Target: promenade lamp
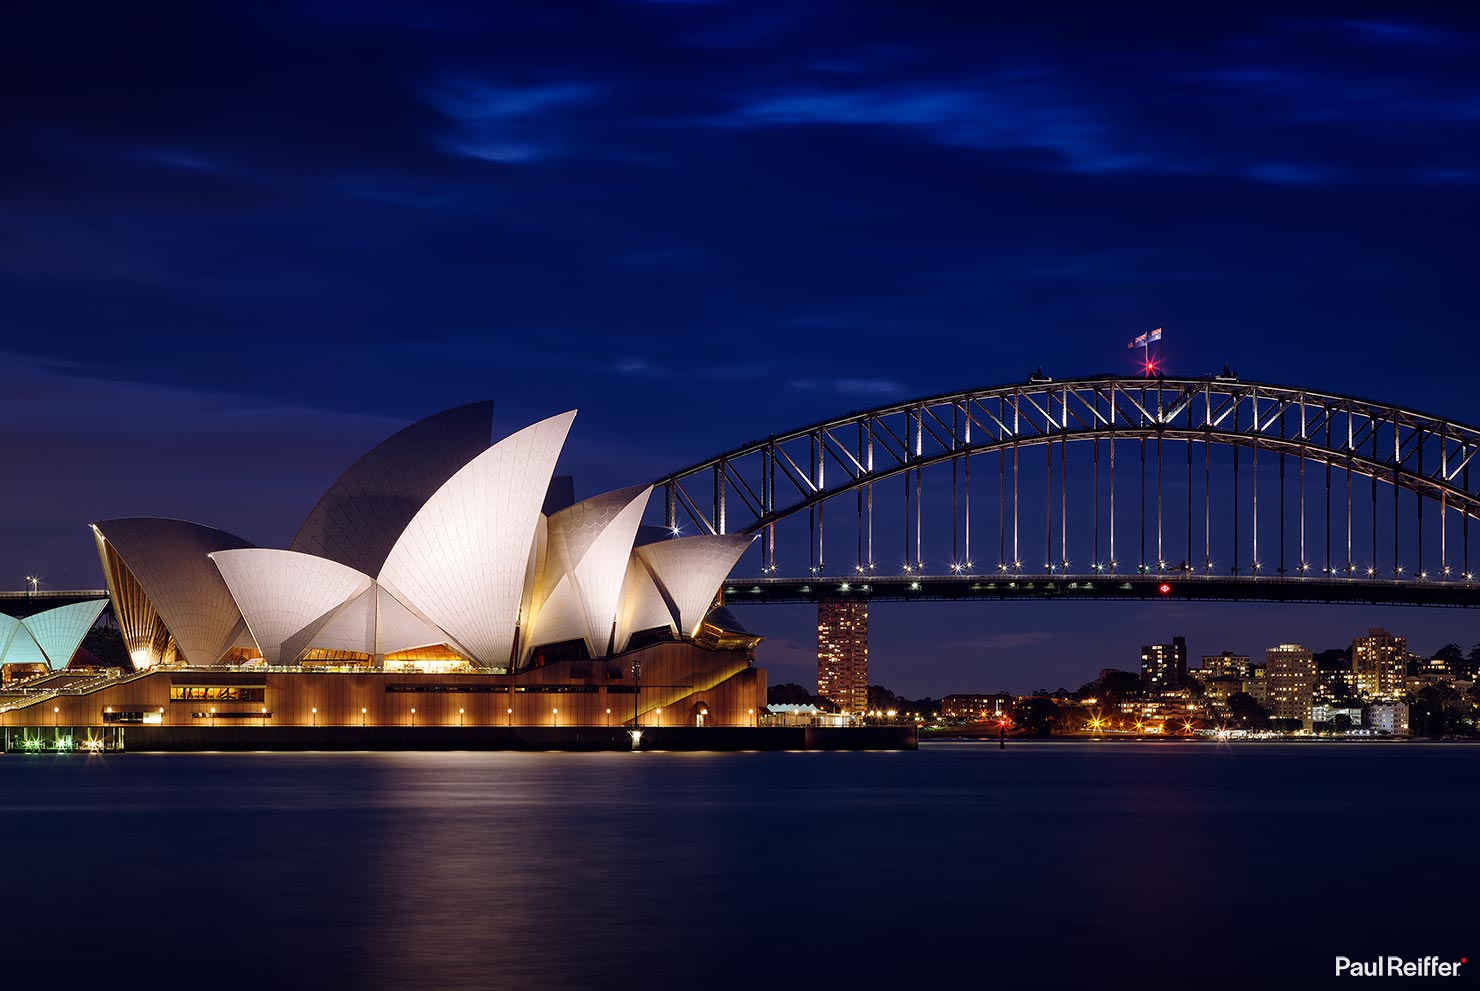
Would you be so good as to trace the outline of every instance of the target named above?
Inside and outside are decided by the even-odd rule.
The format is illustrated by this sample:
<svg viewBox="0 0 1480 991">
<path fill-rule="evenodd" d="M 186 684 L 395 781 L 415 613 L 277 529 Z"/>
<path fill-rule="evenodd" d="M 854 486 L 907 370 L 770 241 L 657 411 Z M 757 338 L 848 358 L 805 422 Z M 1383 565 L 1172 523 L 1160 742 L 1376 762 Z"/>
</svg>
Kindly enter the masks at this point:
<svg viewBox="0 0 1480 991">
<path fill-rule="evenodd" d="M 59 719 L 59 707 L 54 706 L 53 713 L 54 711 L 54 727 L 58 725 Z"/>
<path fill-rule="evenodd" d="M 363 729 L 366 723 L 367 708 L 363 706 L 360 711 L 361 713 L 361 725 Z"/>
<path fill-rule="evenodd" d="M 748 715 L 752 720 L 752 726 L 754 727 L 756 723 L 755 718 L 755 711 L 753 707 L 747 710 Z"/>
<path fill-rule="evenodd" d="M 460 727 L 464 725 L 464 720 L 465 708 L 460 707 L 458 711 L 459 715 L 459 725 Z"/>
<path fill-rule="evenodd" d="M 317 715 L 318 711 L 317 707 L 311 707 L 312 721 L 313 726 L 317 727 Z"/>
<path fill-rule="evenodd" d="M 557 708 L 552 708 L 552 726 L 558 726 L 558 715 L 559 711 L 557 706 Z"/>
<path fill-rule="evenodd" d="M 214 727 L 216 724 L 216 711 L 215 707 L 211 707 L 209 711 L 210 712 L 211 724 Z"/>
<path fill-rule="evenodd" d="M 416 724 L 416 711 L 415 707 L 410 708 L 411 725 L 414 727 Z"/>
<path fill-rule="evenodd" d="M 260 709 L 260 717 L 261 715 L 260 724 L 261 726 L 265 727 L 265 721 L 268 711 L 266 707 L 262 706 Z"/>
<path fill-rule="evenodd" d="M 611 709 L 609 707 L 605 709 L 606 721 L 606 725 L 609 729 L 610 721 Z"/>
<path fill-rule="evenodd" d="M 662 708 L 658 706 L 655 710 L 657 721 L 657 726 L 661 729 L 661 722 Z"/>
<path fill-rule="evenodd" d="M 634 682 L 634 732 L 640 728 L 640 678 L 642 665 L 640 660 L 634 660 L 631 665 L 631 669 Z"/>
<path fill-rule="evenodd" d="M 511 729 L 512 725 L 512 715 L 514 710 L 511 706 L 506 709 L 507 719 L 507 724 Z"/>
</svg>

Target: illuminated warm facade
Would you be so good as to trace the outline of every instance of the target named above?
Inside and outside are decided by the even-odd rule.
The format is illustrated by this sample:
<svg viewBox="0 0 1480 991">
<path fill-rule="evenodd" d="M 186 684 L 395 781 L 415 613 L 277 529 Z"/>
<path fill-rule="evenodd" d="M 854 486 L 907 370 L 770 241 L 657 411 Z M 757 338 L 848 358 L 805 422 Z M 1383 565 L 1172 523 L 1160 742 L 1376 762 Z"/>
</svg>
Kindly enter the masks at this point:
<svg viewBox="0 0 1480 991">
<path fill-rule="evenodd" d="M 1265 677 L 1267 696 L 1266 707 L 1271 718 L 1298 722 L 1303 730 L 1310 731 L 1313 726 L 1313 705 L 1317 676 L 1312 652 L 1303 646 L 1292 644 L 1284 644 L 1266 649 Z"/>
<path fill-rule="evenodd" d="M 866 602 L 848 601 L 823 601 L 818 605 L 818 695 L 828 699 L 846 713 L 860 713 L 868 710 L 868 607 Z"/>
<path fill-rule="evenodd" d="M 1382 628 L 1370 628 L 1366 637 L 1354 637 L 1352 647 L 1352 670 L 1355 689 L 1359 695 L 1373 699 L 1397 699 L 1404 691 L 1407 668 L 1407 642 L 1405 637 L 1395 636 Z"/>
<path fill-rule="evenodd" d="M 711 613 L 719 587 L 752 540 L 748 535 L 674 537 L 641 524 L 651 487 L 636 486 L 577 502 L 546 499 L 575 411 L 552 416 L 490 444 L 491 404 L 479 403 L 436 414 L 392 436 L 349 468 L 314 507 L 289 548 L 261 548 L 222 530 L 186 521 L 139 518 L 98 522 L 92 529 L 123 639 L 137 673 L 46 706 L 10 703 L 0 711 L 0 724 L 146 722 L 288 725 L 402 725 L 414 706 L 428 725 L 594 725 L 632 723 L 641 663 L 641 724 L 668 706 L 673 724 L 748 725 L 765 697 L 764 677 L 753 668 L 754 638 L 726 613 Z M 49 636 L 43 615 L 0 628 L 21 649 Z M 71 609 L 90 626 L 102 606 Z"/>
</svg>

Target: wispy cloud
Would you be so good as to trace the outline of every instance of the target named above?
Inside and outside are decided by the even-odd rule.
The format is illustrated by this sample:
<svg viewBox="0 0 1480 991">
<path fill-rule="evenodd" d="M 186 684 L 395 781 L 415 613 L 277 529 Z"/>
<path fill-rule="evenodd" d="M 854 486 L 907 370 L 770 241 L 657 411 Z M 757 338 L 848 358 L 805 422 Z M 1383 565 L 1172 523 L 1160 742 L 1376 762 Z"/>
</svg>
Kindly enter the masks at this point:
<svg viewBox="0 0 1480 991">
<path fill-rule="evenodd" d="M 821 391 L 841 395 L 880 397 L 887 397 L 905 393 L 905 387 L 896 381 L 885 379 L 839 378 L 826 380 L 800 379 L 790 381 L 790 387 L 799 391 Z"/>
<path fill-rule="evenodd" d="M 732 127 L 805 125 L 886 126 L 913 131 L 937 143 L 977 149 L 1036 150 L 1057 154 L 1066 169 L 1096 172 L 1134 168 L 1146 165 L 1146 156 L 1118 147 L 1104 115 L 1060 92 L 1051 74 L 1035 72 L 1006 73 L 997 78 L 975 82 L 917 82 L 845 89 L 811 89 L 758 96 L 740 104 L 733 112 L 712 122 Z"/>
<path fill-rule="evenodd" d="M 474 78 L 457 77 L 425 89 L 424 96 L 433 108 L 454 126 L 452 133 L 442 141 L 444 149 L 473 158 L 506 163 L 534 162 L 561 154 L 573 147 L 557 114 L 595 101 L 600 94 L 597 86 L 576 81 L 519 87 L 498 85 Z"/>
</svg>

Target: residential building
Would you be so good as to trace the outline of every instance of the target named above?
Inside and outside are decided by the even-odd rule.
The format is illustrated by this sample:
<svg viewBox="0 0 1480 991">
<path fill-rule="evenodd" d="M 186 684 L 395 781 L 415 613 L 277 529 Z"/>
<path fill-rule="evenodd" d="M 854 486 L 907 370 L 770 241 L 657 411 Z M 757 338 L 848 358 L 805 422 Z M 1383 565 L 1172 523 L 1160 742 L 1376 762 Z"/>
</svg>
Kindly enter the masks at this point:
<svg viewBox="0 0 1480 991">
<path fill-rule="evenodd" d="M 1409 731 L 1409 707 L 1404 703 L 1396 701 L 1387 701 L 1370 704 L 1366 709 L 1365 718 L 1366 726 L 1376 732 L 1390 734 L 1396 736 L 1406 736 Z"/>
<path fill-rule="evenodd" d="M 1148 692 L 1157 692 L 1183 687 L 1187 676 L 1187 655 L 1185 637 L 1175 636 L 1171 643 L 1143 645 L 1141 652 L 1141 676 Z"/>
<path fill-rule="evenodd" d="M 1316 668 L 1312 652 L 1303 646 L 1292 644 L 1283 644 L 1266 650 L 1266 677 L 1268 697 L 1267 707 L 1271 719 L 1297 721 L 1301 729 L 1311 730 L 1313 722 L 1313 699 L 1316 680 Z"/>
<path fill-rule="evenodd" d="M 1357 693 L 1365 698 L 1384 700 L 1397 698 L 1404 690 L 1407 660 L 1407 642 L 1405 637 L 1392 635 L 1382 628 L 1370 628 L 1366 637 L 1353 638 L 1352 657 L 1353 676 Z"/>
<path fill-rule="evenodd" d="M 818 694 L 834 703 L 843 713 L 860 713 L 868 710 L 868 604 L 862 601 L 823 601 L 818 604 L 817 642 L 818 646 Z"/>
</svg>

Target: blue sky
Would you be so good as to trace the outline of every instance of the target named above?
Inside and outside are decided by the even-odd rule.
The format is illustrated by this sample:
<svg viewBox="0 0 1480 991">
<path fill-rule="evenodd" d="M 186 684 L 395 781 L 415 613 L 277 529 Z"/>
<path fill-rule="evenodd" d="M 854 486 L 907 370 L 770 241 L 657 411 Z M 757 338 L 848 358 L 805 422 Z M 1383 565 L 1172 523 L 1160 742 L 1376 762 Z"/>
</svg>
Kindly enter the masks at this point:
<svg viewBox="0 0 1480 991">
<path fill-rule="evenodd" d="M 585 494 L 650 478 L 754 437 L 880 402 L 1020 379 L 1037 366 L 1059 376 L 1126 369 L 1129 337 L 1165 325 L 1168 369 L 1194 376 L 1232 363 L 1244 376 L 1368 395 L 1470 421 L 1477 303 L 1471 287 L 1480 157 L 1480 24 L 1437 6 L 1341 17 L 1322 6 L 1200 8 L 1065 6 L 1000 13 L 961 5 L 653 3 L 519 5 L 367 2 L 12 8 L 0 44 L 12 96 L 0 114 L 0 413 L 8 468 L 0 502 L 0 586 L 36 570 L 58 585 L 98 581 L 86 521 L 130 514 L 185 516 L 280 545 L 343 465 L 397 425 L 443 407 L 490 396 L 507 430 L 570 406 L 582 410 L 564 464 Z M 908 693 L 1072 685 L 1133 656 L 1150 629 L 1187 633 L 1196 653 L 1291 637 L 1327 647 L 1378 621 L 1405 628 L 1423 650 L 1480 636 L 1467 614 L 1176 606 L 1151 613 L 1096 607 L 1053 614 L 958 607 L 878 611 L 875 678 Z M 767 634 L 774 679 L 806 676 L 809 620 L 800 609 L 744 617 Z"/>
</svg>

